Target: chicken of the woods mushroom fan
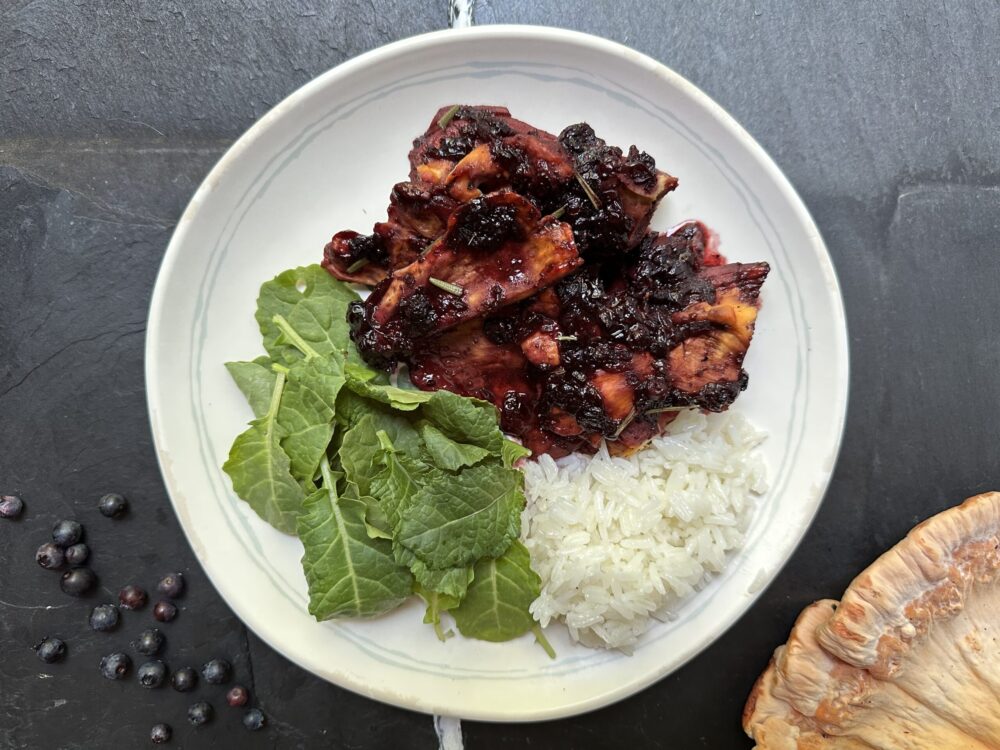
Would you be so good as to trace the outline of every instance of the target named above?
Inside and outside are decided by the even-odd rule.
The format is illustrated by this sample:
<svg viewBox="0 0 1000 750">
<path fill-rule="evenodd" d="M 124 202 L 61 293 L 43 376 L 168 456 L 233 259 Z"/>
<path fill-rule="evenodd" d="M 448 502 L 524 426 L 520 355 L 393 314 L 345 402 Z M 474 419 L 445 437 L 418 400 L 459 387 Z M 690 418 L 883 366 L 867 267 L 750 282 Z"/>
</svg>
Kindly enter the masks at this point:
<svg viewBox="0 0 1000 750">
<path fill-rule="evenodd" d="M 426 603 L 426 617 L 445 647 L 453 628 L 466 637 L 500 642 L 527 635 L 555 657 L 543 629 L 561 621 L 576 644 L 630 651 L 650 628 L 726 566 L 728 553 L 738 548 L 768 477 L 758 446 L 764 436 L 732 405 L 751 381 L 744 367 L 770 268 L 766 262 L 728 262 L 715 232 L 694 217 L 663 230 L 650 228 L 658 207 L 682 182 L 642 149 L 611 146 L 585 122 L 567 125 L 557 135 L 515 118 L 504 106 L 441 106 L 408 154 L 409 175 L 390 189 L 386 218 L 370 227 L 337 228 L 317 265 L 289 270 L 262 285 L 256 314 L 267 355 L 227 366 L 257 417 L 235 441 L 225 468 L 236 492 L 266 521 L 301 540 L 310 611 L 317 619 L 382 616 L 415 594 Z"/>
<path fill-rule="evenodd" d="M 785 645 L 780 646 L 753 690 L 744 710 L 743 727 L 762 750 L 884 749 L 901 750 L 984 750 L 1000 748 L 1000 493 L 992 492 L 974 497 L 925 521 L 854 580 L 839 602 L 828 599 L 811 604 L 800 614 Z"/>
</svg>

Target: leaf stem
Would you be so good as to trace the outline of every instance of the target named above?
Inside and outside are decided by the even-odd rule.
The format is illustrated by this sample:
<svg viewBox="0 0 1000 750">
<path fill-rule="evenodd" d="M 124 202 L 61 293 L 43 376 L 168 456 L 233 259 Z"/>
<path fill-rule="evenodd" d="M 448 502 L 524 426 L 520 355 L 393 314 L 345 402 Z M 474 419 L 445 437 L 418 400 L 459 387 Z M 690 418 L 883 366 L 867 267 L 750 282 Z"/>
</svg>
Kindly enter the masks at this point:
<svg viewBox="0 0 1000 750">
<path fill-rule="evenodd" d="M 289 368 L 285 367 L 285 366 L 275 362 L 276 363 L 271 363 L 271 370 L 277 373 L 282 373 L 287 375 L 289 372 Z"/>
<path fill-rule="evenodd" d="M 388 452 L 396 452 L 389 436 L 385 430 L 380 430 L 375 433 L 382 449 Z"/>
<path fill-rule="evenodd" d="M 328 458 L 325 452 L 320 461 L 320 469 L 324 484 L 324 485 L 328 490 L 328 494 L 330 486 L 336 486 L 333 478 Z"/>
<path fill-rule="evenodd" d="M 277 314 L 273 316 L 272 321 L 297 349 L 308 359 L 320 356 L 318 352 L 309 345 L 295 330 L 282 315 Z"/>
<path fill-rule="evenodd" d="M 277 414 L 285 381 L 285 374 L 278 371 L 268 411 L 265 417 L 268 423 L 268 430 L 270 430 L 270 426 L 274 421 Z"/>
<path fill-rule="evenodd" d="M 440 618 L 441 612 L 439 607 L 440 601 L 440 597 L 439 592 L 431 592 L 430 610 L 432 613 L 432 621 L 434 630 L 436 635 L 441 642 L 444 642 L 455 634 L 452 630 L 445 631 L 442 626 Z"/>
<path fill-rule="evenodd" d="M 551 659 L 556 659 L 556 652 L 545 636 L 539 624 L 535 623 L 530 631 L 534 634 L 537 644 L 542 647 Z"/>
</svg>

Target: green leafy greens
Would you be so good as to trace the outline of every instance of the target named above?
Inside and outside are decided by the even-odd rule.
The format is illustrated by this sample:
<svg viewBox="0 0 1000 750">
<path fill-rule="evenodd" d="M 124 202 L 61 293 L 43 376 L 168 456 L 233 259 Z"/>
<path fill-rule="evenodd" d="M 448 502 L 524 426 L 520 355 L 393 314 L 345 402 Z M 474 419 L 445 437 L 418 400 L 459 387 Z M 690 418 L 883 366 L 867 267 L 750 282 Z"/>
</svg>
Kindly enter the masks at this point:
<svg viewBox="0 0 1000 750">
<path fill-rule="evenodd" d="M 366 508 L 362 502 L 337 495 L 335 478 L 325 457 L 322 462 L 323 487 L 316 490 L 304 503 L 304 512 L 299 516 L 297 530 L 305 550 L 302 562 L 310 594 L 309 613 L 320 620 L 341 617 L 367 617 L 382 614 L 398 606 L 412 594 L 412 575 L 394 562 L 389 541 L 369 538 L 364 523 Z"/>
<path fill-rule="evenodd" d="M 235 439 L 223 469 L 230 477 L 235 491 L 267 522 L 286 533 L 294 533 L 296 521 L 304 500 L 304 491 L 291 474 L 291 462 L 279 443 L 286 434 L 277 419 L 285 378 L 284 373 L 277 373 L 268 410 L 260 417 L 252 421 L 249 428 Z"/>
<path fill-rule="evenodd" d="M 302 563 L 309 593 L 309 611 L 315 618 L 374 617 L 393 609 L 415 593 L 426 602 L 425 622 L 432 625 L 441 641 L 452 634 L 441 621 L 449 612 L 462 635 L 492 641 L 510 640 L 532 630 L 547 653 L 553 654 L 528 609 L 539 593 L 539 578 L 531 569 L 528 551 L 517 541 L 524 502 L 523 475 L 512 466 L 530 452 L 501 434 L 496 409 L 489 403 L 444 391 L 428 392 L 415 389 L 400 375 L 398 383 L 364 363 L 350 339 L 345 313 L 358 294 L 317 265 L 287 270 L 261 286 L 256 315 L 267 356 L 225 365 L 255 414 L 247 429 L 236 438 L 224 467 L 236 492 L 258 515 L 281 531 L 299 536 L 304 548 Z"/>
</svg>

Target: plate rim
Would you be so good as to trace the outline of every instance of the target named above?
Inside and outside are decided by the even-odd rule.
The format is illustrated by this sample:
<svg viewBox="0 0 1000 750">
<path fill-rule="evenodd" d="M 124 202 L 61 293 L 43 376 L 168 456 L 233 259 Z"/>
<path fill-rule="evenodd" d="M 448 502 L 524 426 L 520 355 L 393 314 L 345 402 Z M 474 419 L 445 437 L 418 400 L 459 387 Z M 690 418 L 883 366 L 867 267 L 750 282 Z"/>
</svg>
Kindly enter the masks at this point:
<svg viewBox="0 0 1000 750">
<path fill-rule="evenodd" d="M 159 470 L 179 524 L 206 577 L 240 621 L 279 654 L 309 672 L 340 687 L 398 707 L 430 713 L 429 708 L 413 706 L 396 693 L 373 690 L 362 681 L 336 680 L 315 670 L 310 663 L 293 655 L 282 642 L 265 636 L 239 612 L 226 595 L 221 572 L 214 573 L 197 553 L 172 489 L 164 436 L 158 425 L 155 400 L 161 389 L 158 368 L 158 351 L 166 309 L 166 281 L 178 265 L 182 246 L 186 244 L 190 226 L 202 203 L 229 166 L 267 130 L 278 113 L 299 103 L 318 90 L 373 64 L 434 47 L 443 42 L 480 38 L 495 40 L 511 39 L 567 43 L 623 58 L 668 81 L 689 96 L 746 148 L 753 160 L 769 174 L 783 200 L 808 233 L 812 252 L 818 261 L 831 302 L 834 327 L 840 329 L 831 344 L 837 365 L 834 411 L 836 419 L 829 471 L 820 479 L 809 511 L 785 557 L 772 571 L 767 582 L 740 604 L 730 623 L 676 663 L 654 670 L 643 678 L 574 703 L 513 714 L 498 707 L 463 715 L 459 718 L 499 722 L 526 722 L 565 718 L 608 706 L 642 691 L 684 666 L 729 631 L 770 587 L 793 556 L 816 519 L 841 454 L 850 394 L 850 360 L 848 325 L 840 283 L 833 260 L 817 226 L 803 200 L 775 161 L 732 115 L 688 79 L 654 58 L 620 43 L 582 32 L 545 26 L 506 24 L 439 30 L 404 38 L 368 51 L 332 67 L 294 90 L 251 125 L 222 155 L 209 170 L 178 219 L 156 275 L 148 313 L 144 356 L 147 411 Z M 434 700 L 433 713 L 457 715 Z"/>
</svg>

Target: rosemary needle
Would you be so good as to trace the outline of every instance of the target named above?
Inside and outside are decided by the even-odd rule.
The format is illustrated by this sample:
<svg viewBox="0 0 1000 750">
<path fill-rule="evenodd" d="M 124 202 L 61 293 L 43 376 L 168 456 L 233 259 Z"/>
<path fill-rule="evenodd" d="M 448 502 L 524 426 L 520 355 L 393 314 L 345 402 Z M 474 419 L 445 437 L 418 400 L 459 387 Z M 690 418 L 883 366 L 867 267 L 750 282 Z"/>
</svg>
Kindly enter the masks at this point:
<svg viewBox="0 0 1000 750">
<path fill-rule="evenodd" d="M 432 277 L 428 278 L 429 283 L 438 288 L 446 292 L 456 296 L 462 296 L 464 293 L 464 289 L 460 286 Z"/>
</svg>

